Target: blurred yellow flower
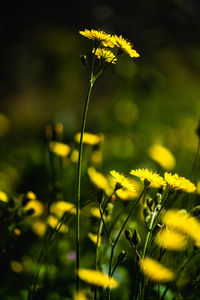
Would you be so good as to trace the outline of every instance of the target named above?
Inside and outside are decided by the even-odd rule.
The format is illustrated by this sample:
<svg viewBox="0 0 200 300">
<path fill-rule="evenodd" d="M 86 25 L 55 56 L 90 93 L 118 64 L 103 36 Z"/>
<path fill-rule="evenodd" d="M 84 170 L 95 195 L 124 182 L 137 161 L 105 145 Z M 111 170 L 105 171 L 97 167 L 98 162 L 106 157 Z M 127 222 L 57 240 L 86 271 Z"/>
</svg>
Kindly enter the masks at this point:
<svg viewBox="0 0 200 300">
<path fill-rule="evenodd" d="M 77 163 L 78 161 L 79 154 L 78 150 L 74 149 L 75 150 L 72 150 L 70 157 L 72 162 Z"/>
<path fill-rule="evenodd" d="M 172 189 L 176 190 L 180 190 L 184 191 L 188 193 L 191 193 L 195 191 L 196 189 L 196 187 L 192 182 L 185 178 L 180 176 L 177 174 L 175 173 L 173 176 L 171 173 L 165 172 L 164 174 L 164 178 L 166 182 Z"/>
<path fill-rule="evenodd" d="M 140 260 L 140 265 L 141 269 L 146 276 L 151 280 L 157 282 L 167 282 L 173 280 L 174 276 L 174 274 L 172 271 L 161 264 L 153 259 L 152 259 L 148 257 L 145 258 Z"/>
<path fill-rule="evenodd" d="M 89 233 L 88 232 L 88 236 L 92 242 L 96 245 L 97 243 L 97 234 Z M 101 237 L 100 235 L 98 244 L 100 247 L 101 243 Z"/>
<path fill-rule="evenodd" d="M 171 209 L 166 212 L 162 219 L 163 223 L 170 227 L 174 228 L 185 234 L 186 234 L 192 238 L 198 245 L 200 242 L 200 224 L 196 218 L 191 216 L 190 214 L 185 211 L 181 210 L 180 211 Z"/>
<path fill-rule="evenodd" d="M 186 248 L 187 242 L 187 238 L 185 234 L 183 234 L 172 228 L 170 228 L 166 226 L 167 227 L 165 227 L 159 231 L 154 240 L 156 244 L 157 244 L 161 247 L 165 248 L 169 250 L 174 250 L 176 251 L 183 250 Z"/>
<path fill-rule="evenodd" d="M 106 192 L 106 194 L 109 194 L 110 193 L 110 189 L 107 178 L 100 173 L 96 171 L 93 167 L 89 167 L 88 170 L 88 174 L 91 181 L 97 188 Z"/>
<path fill-rule="evenodd" d="M 8 198 L 7 194 L 4 192 L 0 190 L 0 201 L 7 203 L 9 199 Z"/>
<path fill-rule="evenodd" d="M 126 178 L 123 174 L 121 174 L 114 170 L 112 170 L 111 172 L 110 170 L 110 174 L 112 175 L 114 181 L 116 182 L 117 186 L 118 189 L 123 187 L 132 192 L 135 192 L 136 190 L 135 186 L 134 186 L 130 180 Z"/>
<path fill-rule="evenodd" d="M 95 207 L 92 207 L 90 210 L 91 215 L 95 217 L 100 219 L 101 218 L 101 214 L 100 213 L 99 208 Z"/>
<path fill-rule="evenodd" d="M 110 47 L 112 48 L 114 47 L 113 38 L 110 34 L 105 33 L 104 31 L 96 30 L 90 30 L 86 29 L 83 31 L 79 31 L 79 33 L 89 39 L 93 39 L 91 40 L 99 42 L 104 46 L 106 47 Z"/>
<path fill-rule="evenodd" d="M 45 235 L 47 227 L 46 223 L 41 220 L 37 220 L 33 221 L 31 225 L 32 225 L 32 229 L 35 234 L 41 237 L 43 237 Z"/>
<path fill-rule="evenodd" d="M 50 214 L 47 218 L 47 223 L 50 227 L 54 229 L 55 228 L 59 228 L 59 232 L 66 233 L 68 230 L 68 226 L 64 224 L 60 225 L 62 224 L 61 223 L 57 218 L 51 215 Z M 61 225 L 61 227 L 59 226 Z"/>
<path fill-rule="evenodd" d="M 82 290 L 80 290 L 75 296 L 75 300 L 88 300 L 88 299 L 86 291 Z"/>
<path fill-rule="evenodd" d="M 109 277 L 105 274 L 99 271 L 87 269 L 79 269 L 78 274 L 81 279 L 86 282 L 90 284 L 103 287 L 107 287 L 114 288 L 118 286 L 118 282 L 113 278 Z"/>
<path fill-rule="evenodd" d="M 20 236 L 21 234 L 21 230 L 19 228 L 15 228 L 13 231 L 13 232 L 16 236 Z"/>
<path fill-rule="evenodd" d="M 94 150 L 96 151 L 93 151 L 91 156 L 91 160 L 93 164 L 98 164 L 102 162 L 103 158 L 102 152 L 98 150 Z"/>
<path fill-rule="evenodd" d="M 113 41 L 116 46 L 120 48 L 123 52 L 127 53 L 130 57 L 138 57 L 140 56 L 134 48 L 133 50 L 133 47 L 130 42 L 125 39 L 120 35 L 120 36 L 115 35 L 114 37 L 113 35 Z"/>
<path fill-rule="evenodd" d="M 26 193 L 26 197 L 30 200 L 36 200 L 37 198 L 35 194 L 36 193 L 31 192 L 33 191 L 29 191 Z"/>
<path fill-rule="evenodd" d="M 97 135 L 85 132 L 83 136 L 83 143 L 91 145 L 97 145 L 102 142 L 103 142 L 104 138 L 103 134 L 99 134 Z M 80 132 L 78 133 L 74 136 L 75 141 L 78 143 L 80 143 L 81 132 L 80 134 Z"/>
<path fill-rule="evenodd" d="M 117 59 L 113 53 L 112 51 L 104 49 L 105 48 L 96 48 L 98 49 L 93 49 L 93 51 L 92 52 L 96 54 L 94 55 L 96 55 L 98 59 L 102 59 L 102 58 L 109 63 L 111 63 L 115 64 L 117 60 Z"/>
<path fill-rule="evenodd" d="M 11 261 L 10 264 L 11 269 L 15 272 L 18 273 L 22 273 L 23 271 L 23 264 L 17 261 Z"/>
<path fill-rule="evenodd" d="M 71 150 L 70 146 L 67 145 L 63 143 L 54 141 L 51 141 L 49 144 L 49 148 L 51 152 L 55 153 L 57 155 L 62 157 L 66 157 L 70 152 Z"/>
<path fill-rule="evenodd" d="M 50 211 L 51 213 L 56 215 L 57 217 L 61 218 L 65 212 L 68 212 L 72 214 L 76 214 L 76 209 L 74 205 L 74 204 L 63 201 L 59 201 L 52 203 L 50 206 Z"/>
<path fill-rule="evenodd" d="M 32 209 L 34 210 L 34 214 L 33 212 L 32 216 L 38 216 L 42 215 L 43 211 L 44 211 L 44 207 L 42 203 L 40 201 L 36 200 L 30 200 L 24 207 L 24 208 L 26 211 Z"/>
<path fill-rule="evenodd" d="M 133 192 L 124 188 L 117 190 L 116 193 L 119 198 L 125 201 L 129 201 L 134 199 L 138 197 L 138 193 L 137 191 Z"/>
<path fill-rule="evenodd" d="M 130 174 L 138 177 L 144 182 L 145 179 L 151 182 L 151 187 L 158 187 L 166 185 L 165 181 L 164 180 L 160 175 L 153 171 L 148 169 L 137 169 L 135 170 L 131 170 Z"/>
<path fill-rule="evenodd" d="M 164 169 L 169 170 L 173 169 L 174 168 L 176 163 L 175 159 L 173 155 L 168 149 L 163 146 L 158 144 L 155 144 L 151 146 L 148 152 L 150 157 L 164 168 Z"/>
</svg>

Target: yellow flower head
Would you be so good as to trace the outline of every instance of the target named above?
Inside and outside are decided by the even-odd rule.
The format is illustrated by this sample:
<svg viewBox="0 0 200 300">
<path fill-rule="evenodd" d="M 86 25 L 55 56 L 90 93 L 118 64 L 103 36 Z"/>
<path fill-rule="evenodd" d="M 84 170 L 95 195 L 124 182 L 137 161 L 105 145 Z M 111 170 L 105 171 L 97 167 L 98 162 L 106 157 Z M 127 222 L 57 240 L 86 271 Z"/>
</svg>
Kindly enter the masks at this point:
<svg viewBox="0 0 200 300">
<path fill-rule="evenodd" d="M 112 176 L 114 180 L 119 187 L 120 188 L 122 188 L 123 187 L 132 192 L 135 192 L 136 190 L 135 186 L 122 174 L 121 174 L 114 170 L 110 171 L 110 173 Z"/>
<path fill-rule="evenodd" d="M 164 178 L 166 182 L 172 189 L 186 191 L 184 192 L 190 193 L 194 192 L 196 189 L 196 187 L 192 182 L 185 178 L 180 176 L 177 174 L 172 175 L 171 173 L 166 172 L 165 171 Z"/>
<path fill-rule="evenodd" d="M 113 53 L 112 51 L 104 49 L 105 48 L 98 48 L 95 50 L 94 48 L 92 52 L 96 54 L 94 55 L 96 55 L 98 59 L 104 59 L 106 62 L 115 64 L 117 60 L 117 59 Z"/>
<path fill-rule="evenodd" d="M 108 181 L 105 176 L 104 176 L 100 173 L 96 171 L 93 167 L 89 167 L 88 170 L 88 174 L 91 181 L 97 188 L 104 191 L 108 194 L 109 194 L 110 190 L 110 188 L 108 182 Z"/>
<path fill-rule="evenodd" d="M 90 210 L 91 215 L 96 218 L 100 219 L 101 218 L 101 214 L 100 213 L 99 208 L 95 207 L 92 207 Z"/>
<path fill-rule="evenodd" d="M 40 201 L 36 200 L 32 200 L 30 201 L 26 204 L 24 208 L 26 211 L 32 209 L 34 210 L 34 212 L 32 216 L 38 216 L 42 215 L 43 211 L 44 211 L 44 207 L 42 203 Z"/>
<path fill-rule="evenodd" d="M 196 243 L 200 243 L 200 224 L 195 217 L 193 217 L 185 211 L 180 211 L 171 209 L 166 212 L 162 219 L 163 223 L 167 225 L 169 227 L 174 228 L 183 233 L 188 235 L 189 236 L 193 239 L 194 239 Z"/>
<path fill-rule="evenodd" d="M 144 274 L 151 280 L 157 282 L 167 282 L 173 280 L 174 276 L 174 274 L 172 271 L 161 264 L 153 259 L 147 257 L 143 259 L 142 258 L 140 262 L 140 266 Z"/>
<path fill-rule="evenodd" d="M 33 221 L 32 224 L 32 229 L 35 234 L 41 237 L 43 237 L 45 234 L 47 226 L 46 225 L 43 221 L 39 220 L 35 220 L 37 221 Z"/>
<path fill-rule="evenodd" d="M 187 239 L 186 235 L 181 233 L 174 229 L 173 228 L 165 227 L 165 228 L 160 230 L 160 232 L 156 235 L 155 239 L 155 243 L 159 245 L 160 247 L 165 248 L 169 250 L 176 250 L 174 251 L 180 250 L 184 250 L 186 247 L 187 243 Z"/>
<path fill-rule="evenodd" d="M 51 141 L 49 145 L 49 147 L 50 151 L 54 153 L 59 156 L 64 157 L 65 157 L 70 153 L 71 149 L 69 146 L 63 143 L 52 141 Z"/>
<path fill-rule="evenodd" d="M 116 46 L 120 48 L 123 52 L 127 53 L 130 57 L 139 57 L 139 55 L 135 49 L 133 49 L 133 47 L 130 42 L 125 39 L 120 35 L 119 38 L 116 34 L 113 38 L 113 40 Z"/>
<path fill-rule="evenodd" d="M 112 48 L 114 47 L 113 38 L 110 34 L 105 33 L 104 31 L 96 30 L 91 30 L 85 29 L 85 31 L 79 31 L 79 33 L 89 39 L 93 39 L 91 40 L 99 42 L 104 46 L 106 47 L 110 47 Z"/>
<path fill-rule="evenodd" d="M 7 203 L 8 201 L 8 197 L 6 193 L 2 191 L 0 191 L 0 201 Z"/>
<path fill-rule="evenodd" d="M 72 214 L 76 214 L 76 209 L 74 205 L 74 204 L 63 201 L 57 201 L 59 202 L 52 203 L 50 207 L 50 211 L 51 213 L 56 215 L 59 218 L 61 218 L 65 212 L 68 212 Z"/>
<path fill-rule="evenodd" d="M 61 225 L 61 222 L 55 217 L 51 215 L 49 215 L 47 219 L 47 223 L 50 227 L 54 229 L 55 228 L 59 228 L 59 232 L 66 233 L 68 230 L 68 226 L 67 226 L 64 224 Z"/>
<path fill-rule="evenodd" d="M 104 287 L 106 288 L 107 287 L 114 288 L 118 286 L 118 282 L 113 278 L 109 277 L 105 274 L 99 271 L 87 269 L 79 269 L 78 274 L 81 279 L 86 282 L 93 285 Z"/>
<path fill-rule="evenodd" d="M 29 191 L 26 193 L 26 197 L 30 200 L 36 200 L 37 198 L 37 196 L 35 195 L 36 194 L 31 191 Z"/>
<path fill-rule="evenodd" d="M 99 134 L 97 135 L 85 132 L 83 135 L 83 143 L 91 145 L 97 145 L 101 143 L 102 141 L 103 143 L 104 138 L 103 134 Z M 80 132 L 78 133 L 74 136 L 75 141 L 78 143 L 80 143 L 81 132 L 80 134 Z"/>
<path fill-rule="evenodd" d="M 78 292 L 75 296 L 75 300 L 88 300 L 88 298 L 86 292 L 82 290 L 78 291 Z"/>
<path fill-rule="evenodd" d="M 11 269 L 15 272 L 18 273 L 22 273 L 24 268 L 22 263 L 17 261 L 11 261 L 10 264 Z"/>
<path fill-rule="evenodd" d="M 138 177 L 144 182 L 145 179 L 151 182 L 151 186 L 154 187 L 164 186 L 166 184 L 164 180 L 160 175 L 153 171 L 148 169 L 137 169 L 135 170 L 131 170 L 130 174 Z"/>
<path fill-rule="evenodd" d="M 138 191 L 133 192 L 124 188 L 117 190 L 116 193 L 119 198 L 125 201 L 129 201 L 134 199 L 138 197 Z"/>
<path fill-rule="evenodd" d="M 97 234 L 89 233 L 88 232 L 88 236 L 92 242 L 96 245 L 97 243 Z M 100 235 L 98 244 L 100 247 L 101 243 L 101 237 Z"/>
<path fill-rule="evenodd" d="M 157 144 L 155 144 L 151 146 L 148 152 L 150 157 L 164 168 L 164 169 L 169 170 L 173 169 L 175 165 L 176 162 L 174 157 L 172 153 L 166 148 L 164 146 Z"/>
</svg>

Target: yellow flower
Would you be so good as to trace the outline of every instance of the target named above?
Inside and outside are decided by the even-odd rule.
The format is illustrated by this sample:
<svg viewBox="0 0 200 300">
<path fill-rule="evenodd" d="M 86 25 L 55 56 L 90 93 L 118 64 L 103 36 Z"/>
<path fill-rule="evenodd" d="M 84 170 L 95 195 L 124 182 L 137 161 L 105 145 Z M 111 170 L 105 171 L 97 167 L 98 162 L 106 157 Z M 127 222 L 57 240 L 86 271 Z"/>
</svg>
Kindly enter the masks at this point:
<svg viewBox="0 0 200 300">
<path fill-rule="evenodd" d="M 114 170 L 110 171 L 110 173 L 112 176 L 114 180 L 118 186 L 118 189 L 123 187 L 132 192 L 135 192 L 136 190 L 135 186 L 131 183 L 131 181 L 126 178 L 123 174 L 121 174 Z"/>
<path fill-rule="evenodd" d="M 88 232 L 88 236 L 92 242 L 96 245 L 97 243 L 97 234 L 89 233 Z M 100 235 L 98 244 L 100 247 L 101 243 L 101 237 Z"/>
<path fill-rule="evenodd" d="M 104 31 L 96 30 L 91 30 L 85 29 L 85 31 L 79 31 L 79 33 L 89 39 L 93 39 L 91 40 L 99 42 L 104 46 L 106 47 L 110 47 L 112 48 L 114 47 L 113 38 L 110 34 L 105 33 Z"/>
<path fill-rule="evenodd" d="M 86 292 L 82 290 L 80 290 L 75 296 L 75 300 L 88 300 L 88 297 L 86 296 Z"/>
<path fill-rule="evenodd" d="M 50 227 L 54 229 L 55 228 L 59 228 L 59 232 L 66 233 L 68 230 L 68 226 L 67 226 L 64 224 L 62 224 L 62 226 L 58 219 L 55 217 L 51 215 L 49 215 L 47 219 L 47 223 Z M 61 225 L 61 228 L 60 226 Z"/>
<path fill-rule="evenodd" d="M 6 193 L 0 190 L 0 201 L 7 203 L 8 201 L 8 197 Z"/>
<path fill-rule="evenodd" d="M 56 215 L 57 217 L 61 218 L 65 212 L 68 212 L 72 214 L 76 214 L 76 209 L 74 205 L 74 204 L 63 201 L 57 201 L 59 202 L 52 203 L 50 207 L 50 211 L 51 213 Z"/>
<path fill-rule="evenodd" d="M 175 159 L 173 155 L 168 149 L 163 146 L 158 144 L 155 144 L 151 146 L 148 152 L 150 157 L 155 161 L 161 165 L 164 169 L 169 170 L 173 169 L 175 165 Z"/>
<path fill-rule="evenodd" d="M 83 143 L 91 145 L 97 145 L 103 141 L 104 139 L 104 138 L 103 134 L 94 135 L 94 134 L 89 133 L 85 132 L 83 135 Z M 74 138 L 77 143 L 80 143 L 80 138 L 81 134 L 80 132 L 76 134 Z"/>
<path fill-rule="evenodd" d="M 113 35 L 113 40 L 116 46 L 120 48 L 122 51 L 127 53 L 130 57 L 139 57 L 139 55 L 135 49 L 133 49 L 133 47 L 130 42 L 125 39 L 120 35 L 119 38 L 116 34 L 114 37 Z"/>
<path fill-rule="evenodd" d="M 49 145 L 49 147 L 50 151 L 54 153 L 59 156 L 64 157 L 65 157 L 70 153 L 71 149 L 69 146 L 63 143 L 52 141 L 51 141 Z"/>
<path fill-rule="evenodd" d="M 161 247 L 165 248 L 169 250 L 184 250 L 186 247 L 187 243 L 187 239 L 186 235 L 181 233 L 174 229 L 173 228 L 165 227 L 165 228 L 160 230 L 160 232 L 156 235 L 155 239 L 155 243 L 159 245 Z"/>
<path fill-rule="evenodd" d="M 33 221 L 32 224 L 32 229 L 35 234 L 41 237 L 43 237 L 46 231 L 47 226 L 46 225 L 43 221 L 39 220 L 35 220 L 37 221 Z"/>
<path fill-rule="evenodd" d="M 92 207 L 90 210 L 90 212 L 92 216 L 97 218 L 100 219 L 101 218 L 101 214 L 100 213 L 99 208 L 95 207 Z"/>
<path fill-rule="evenodd" d="M 108 194 L 109 194 L 110 190 L 110 188 L 108 182 L 108 181 L 105 176 L 104 176 L 100 173 L 96 171 L 93 167 L 89 167 L 88 170 L 88 174 L 91 181 L 97 188 L 104 191 Z"/>
<path fill-rule="evenodd" d="M 157 282 L 166 282 L 170 281 L 174 278 L 174 274 L 172 271 L 161 264 L 153 259 L 147 257 L 143 259 L 142 258 L 140 262 L 140 266 L 144 274 L 151 280 Z"/>
<path fill-rule="evenodd" d="M 34 210 L 34 214 L 33 212 L 32 216 L 38 216 L 42 215 L 43 211 L 44 211 L 44 207 L 42 203 L 40 201 L 36 200 L 32 200 L 30 201 L 26 204 L 24 208 L 26 211 L 32 209 Z"/>
<path fill-rule="evenodd" d="M 103 287 L 107 287 L 114 288 L 118 286 L 118 282 L 113 278 L 109 277 L 105 274 L 99 271 L 92 270 L 88 269 L 79 269 L 78 274 L 80 278 L 90 284 Z"/>
<path fill-rule="evenodd" d="M 117 190 L 116 193 L 119 198 L 125 201 L 129 201 L 134 199 L 138 197 L 138 193 L 137 191 L 133 192 L 131 192 L 131 191 L 124 188 Z"/>
<path fill-rule="evenodd" d="M 164 180 L 160 175 L 156 173 L 151 170 L 147 169 L 138 169 L 134 170 L 131 170 L 130 174 L 138 177 L 144 182 L 145 179 L 151 182 L 151 186 L 154 187 L 164 186 L 166 184 Z"/>
<path fill-rule="evenodd" d="M 94 55 L 96 55 L 98 59 L 102 59 L 102 58 L 109 63 L 111 63 L 115 64 L 117 60 L 117 59 L 113 53 L 112 51 L 104 49 L 105 48 L 98 48 L 95 50 L 94 48 L 92 52 L 96 54 Z"/>
<path fill-rule="evenodd" d="M 172 189 L 186 191 L 184 192 L 190 193 L 194 192 L 196 189 L 196 187 L 192 182 L 185 178 L 180 176 L 177 174 L 172 175 L 171 173 L 165 172 L 164 177 L 164 178 L 167 183 Z"/>
<path fill-rule="evenodd" d="M 30 200 L 36 200 L 37 198 L 35 194 L 36 193 L 31 192 L 33 191 L 29 191 L 26 193 L 26 197 Z"/>
<path fill-rule="evenodd" d="M 162 219 L 163 223 L 170 227 L 174 228 L 185 234 L 186 234 L 196 241 L 195 242 L 199 244 L 200 242 L 200 224 L 195 217 L 193 217 L 185 211 L 181 210 L 181 211 L 171 209 L 166 212 Z"/>
<path fill-rule="evenodd" d="M 15 272 L 18 273 L 22 273 L 23 271 L 23 264 L 17 261 L 11 261 L 10 264 L 11 269 Z"/>
</svg>

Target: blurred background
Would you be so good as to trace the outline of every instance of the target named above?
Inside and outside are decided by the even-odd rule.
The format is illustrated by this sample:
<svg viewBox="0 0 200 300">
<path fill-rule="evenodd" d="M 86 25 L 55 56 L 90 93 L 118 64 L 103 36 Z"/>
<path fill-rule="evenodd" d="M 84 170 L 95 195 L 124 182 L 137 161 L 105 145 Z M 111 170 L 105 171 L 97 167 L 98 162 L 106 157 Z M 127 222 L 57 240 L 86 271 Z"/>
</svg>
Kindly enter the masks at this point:
<svg viewBox="0 0 200 300">
<path fill-rule="evenodd" d="M 122 35 L 132 42 L 141 57 L 134 59 L 122 54 L 116 65 L 112 65 L 95 84 L 92 94 L 87 123 L 87 131 L 94 134 L 104 133 L 104 142 L 101 148 L 102 157 L 96 157 L 96 168 L 106 175 L 111 168 L 126 173 L 135 168 L 148 167 L 159 171 L 170 170 L 190 179 L 198 142 L 198 138 L 195 131 L 198 125 L 200 114 L 200 8 L 198 0 L 166 0 L 112 1 L 74 1 L 63 3 L 42 3 L 28 2 L 6 3 L 0 12 L 0 30 L 1 34 L 0 65 L 0 189 L 16 196 L 31 190 L 45 203 L 50 197 L 48 171 L 46 162 L 47 138 L 45 131 L 48 125 L 63 123 L 62 142 L 74 146 L 74 136 L 80 129 L 88 81 L 88 73 L 81 63 L 80 55 L 87 53 L 92 47 L 91 41 L 80 35 L 78 30 L 91 29 L 100 29 L 112 34 Z M 170 167 L 164 166 L 153 159 L 149 149 L 156 144 L 164 146 L 172 153 L 174 160 Z M 75 194 L 76 166 L 70 171 L 66 170 L 62 197 L 72 203 Z"/>
</svg>

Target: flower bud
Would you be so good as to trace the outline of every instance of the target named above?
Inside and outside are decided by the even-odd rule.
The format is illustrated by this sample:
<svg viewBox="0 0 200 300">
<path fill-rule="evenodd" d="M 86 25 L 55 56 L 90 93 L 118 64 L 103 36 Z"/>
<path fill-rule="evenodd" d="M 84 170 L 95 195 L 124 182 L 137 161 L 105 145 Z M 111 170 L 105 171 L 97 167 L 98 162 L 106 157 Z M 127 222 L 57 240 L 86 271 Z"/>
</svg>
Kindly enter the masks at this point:
<svg viewBox="0 0 200 300">
<path fill-rule="evenodd" d="M 125 236 L 128 241 L 132 244 L 132 234 L 130 230 L 125 230 Z"/>
<path fill-rule="evenodd" d="M 126 260 L 127 252 L 123 250 L 122 250 L 118 256 L 118 263 L 120 263 L 124 262 L 125 258 Z"/>
<path fill-rule="evenodd" d="M 131 240 L 134 246 L 136 247 L 141 241 L 141 239 L 136 229 L 134 229 L 133 235 Z"/>
<path fill-rule="evenodd" d="M 154 200 L 156 204 L 160 204 L 162 201 L 162 197 L 161 193 L 157 193 Z"/>
<path fill-rule="evenodd" d="M 193 215 L 195 217 L 200 215 L 200 205 L 199 205 L 195 207 L 191 210 L 192 217 Z"/>
</svg>

